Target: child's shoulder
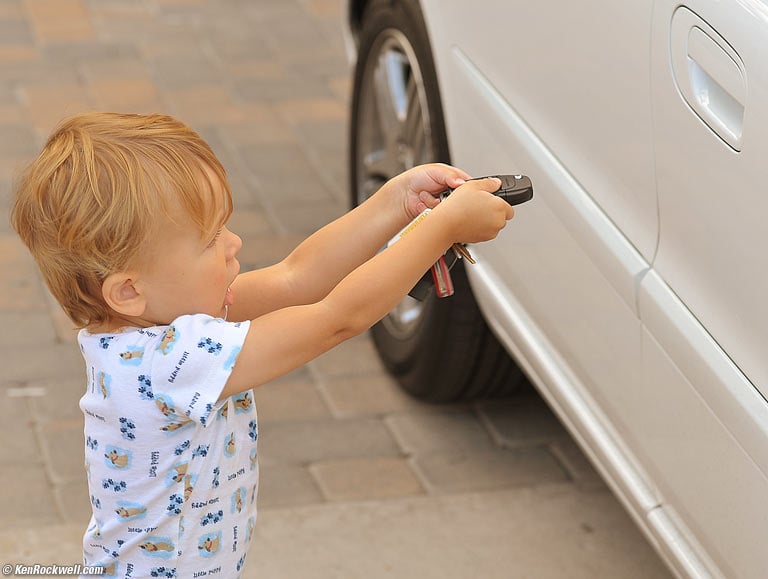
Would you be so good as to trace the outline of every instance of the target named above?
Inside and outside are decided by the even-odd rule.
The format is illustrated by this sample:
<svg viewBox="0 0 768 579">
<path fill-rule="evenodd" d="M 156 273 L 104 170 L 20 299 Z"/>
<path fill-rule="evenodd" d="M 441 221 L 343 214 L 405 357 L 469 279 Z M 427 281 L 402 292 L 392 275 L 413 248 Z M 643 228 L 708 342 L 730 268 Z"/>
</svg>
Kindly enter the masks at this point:
<svg viewBox="0 0 768 579">
<path fill-rule="evenodd" d="M 170 324 L 143 328 L 129 327 L 107 332 L 90 331 L 86 329 L 81 330 L 78 336 L 78 341 L 84 353 L 94 355 L 119 353 L 121 362 L 137 364 L 148 352 L 157 352 L 165 357 L 176 350 L 191 351 L 201 350 L 209 354 L 220 354 L 225 348 L 242 344 L 248 329 L 248 322 L 230 322 L 204 314 L 191 314 L 177 317 Z"/>
</svg>

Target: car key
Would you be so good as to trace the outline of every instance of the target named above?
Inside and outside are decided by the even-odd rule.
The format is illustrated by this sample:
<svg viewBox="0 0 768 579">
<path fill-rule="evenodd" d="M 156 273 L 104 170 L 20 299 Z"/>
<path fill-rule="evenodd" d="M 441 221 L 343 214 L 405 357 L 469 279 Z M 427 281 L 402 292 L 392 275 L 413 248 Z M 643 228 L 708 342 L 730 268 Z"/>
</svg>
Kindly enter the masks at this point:
<svg viewBox="0 0 768 579">
<path fill-rule="evenodd" d="M 441 257 L 409 293 L 410 296 L 421 301 L 428 295 L 430 285 L 434 286 L 436 294 L 439 298 L 451 296 L 454 292 L 453 284 L 450 275 L 450 268 L 460 259 L 464 258 L 472 264 L 476 263 L 464 244 L 456 243 L 452 247 L 454 258 L 449 265 L 445 256 Z M 533 199 L 533 187 L 530 178 L 524 175 L 516 175 L 493 175 L 470 179 L 475 180 L 493 177 L 498 178 L 501 182 L 499 189 L 493 193 L 513 206 Z M 448 189 L 440 195 L 441 199 L 447 197 L 455 189 Z"/>
<path fill-rule="evenodd" d="M 501 182 L 500 188 L 493 194 L 502 198 L 513 206 L 530 200 L 533 196 L 533 190 L 531 181 L 529 177 L 522 175 L 498 175 L 494 176 L 488 176 L 498 178 Z M 453 245 L 453 250 L 456 255 L 457 259 L 464 258 L 472 264 L 476 263 L 464 244 L 457 243 Z M 448 191 L 443 193 L 440 197 L 445 197 L 453 191 L 449 189 Z M 470 180 L 484 179 L 489 177 L 479 177 Z"/>
</svg>

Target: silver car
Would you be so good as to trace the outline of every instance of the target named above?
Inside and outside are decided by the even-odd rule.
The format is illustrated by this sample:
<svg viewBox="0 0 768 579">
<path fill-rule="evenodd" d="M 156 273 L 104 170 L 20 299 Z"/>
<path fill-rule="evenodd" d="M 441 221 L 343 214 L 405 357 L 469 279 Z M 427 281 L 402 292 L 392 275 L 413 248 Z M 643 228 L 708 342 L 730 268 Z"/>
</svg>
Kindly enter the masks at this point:
<svg viewBox="0 0 768 579">
<path fill-rule="evenodd" d="M 531 380 L 573 434 L 673 571 L 680 577 L 768 577 L 768 422 L 768 235 L 768 188 L 762 183 L 768 152 L 768 5 L 762 0 L 648 0 L 557 2 L 510 0 L 349 0 L 346 15 L 349 49 L 355 61 L 350 141 L 350 170 L 353 202 L 358 203 L 390 177 L 415 164 L 440 159 L 475 174 L 524 173 L 532 178 L 535 194 L 496 241 L 471 247 L 478 264 L 452 270 L 457 293 L 448 299 L 406 300 L 373 330 L 380 357 L 406 390 L 423 399 L 442 401 L 507 392 Z"/>
</svg>

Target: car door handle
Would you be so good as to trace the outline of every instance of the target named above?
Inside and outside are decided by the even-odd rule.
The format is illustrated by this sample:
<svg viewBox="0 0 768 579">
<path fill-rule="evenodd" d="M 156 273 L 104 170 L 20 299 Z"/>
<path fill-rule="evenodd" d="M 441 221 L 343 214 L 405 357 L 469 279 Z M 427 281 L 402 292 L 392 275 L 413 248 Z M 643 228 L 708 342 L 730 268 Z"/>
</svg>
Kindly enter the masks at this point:
<svg viewBox="0 0 768 579">
<path fill-rule="evenodd" d="M 676 85 L 682 97 L 695 113 L 711 130 L 736 151 L 740 151 L 747 94 L 746 74 L 742 60 L 730 44 L 700 17 L 685 7 L 680 7 L 673 13 L 670 40 L 671 62 Z"/>
</svg>

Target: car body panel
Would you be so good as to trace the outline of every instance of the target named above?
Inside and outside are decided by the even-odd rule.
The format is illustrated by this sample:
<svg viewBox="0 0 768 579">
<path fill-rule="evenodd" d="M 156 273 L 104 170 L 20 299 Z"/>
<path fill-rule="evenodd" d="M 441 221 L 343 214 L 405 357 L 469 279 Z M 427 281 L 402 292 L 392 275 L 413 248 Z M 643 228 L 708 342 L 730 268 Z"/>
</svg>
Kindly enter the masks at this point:
<svg viewBox="0 0 768 579">
<path fill-rule="evenodd" d="M 437 70 L 453 163 L 477 175 L 512 171 L 530 175 L 536 192 L 533 202 L 517 207 L 517 217 L 493 242 L 472 246 L 479 264 L 468 268 L 475 296 L 486 320 L 555 410 L 672 569 L 680 577 L 762 577 L 768 567 L 768 552 L 758 544 L 768 527 L 768 356 L 768 270 L 764 254 L 767 234 L 761 223 L 768 201 L 760 184 L 762 158 L 766 158 L 768 118 L 768 5 L 761 1 L 673 0 L 633 0 L 625 2 L 530 3 L 519 0 L 421 0 Z"/>
<path fill-rule="evenodd" d="M 469 5 L 457 0 L 426 0 L 422 3 L 433 46 L 440 46 L 435 55 L 440 76 L 450 75 L 451 64 L 441 62 L 456 45 L 546 144 L 552 153 L 615 222 L 645 259 L 651 261 L 657 240 L 657 213 L 654 179 L 650 94 L 649 32 L 652 13 L 652 0 L 634 0 L 615 3 L 593 0 L 574 3 L 560 3 L 478 0 Z M 442 92 L 443 100 L 454 112 L 462 107 L 452 93 L 452 87 Z M 449 134 L 451 144 L 456 146 L 461 136 Z"/>
<path fill-rule="evenodd" d="M 693 19 L 682 30 L 674 26 L 682 10 L 675 1 L 659 0 L 657 10 L 654 43 L 654 105 L 659 195 L 662 215 L 660 243 L 654 268 L 763 394 L 768 397 L 768 285 L 766 248 L 768 240 L 765 218 L 768 208 L 765 182 L 765 160 L 768 156 L 768 108 L 763 104 L 768 101 L 768 8 L 764 2 L 750 1 L 727 3 L 698 0 L 688 3 Z M 718 136 L 712 126 L 686 103 L 678 87 L 692 82 L 687 69 L 676 75 L 669 65 L 672 52 L 685 51 L 685 43 L 670 43 L 670 33 L 685 37 L 693 30 L 705 30 L 742 60 L 747 91 L 740 97 L 744 104 L 740 153 L 734 150 Z M 695 88 L 711 101 L 709 106 L 718 111 L 706 85 Z M 709 68 L 719 78 L 708 81 L 715 87 L 726 75 Z M 692 67 L 694 60 L 683 54 Z"/>
</svg>

